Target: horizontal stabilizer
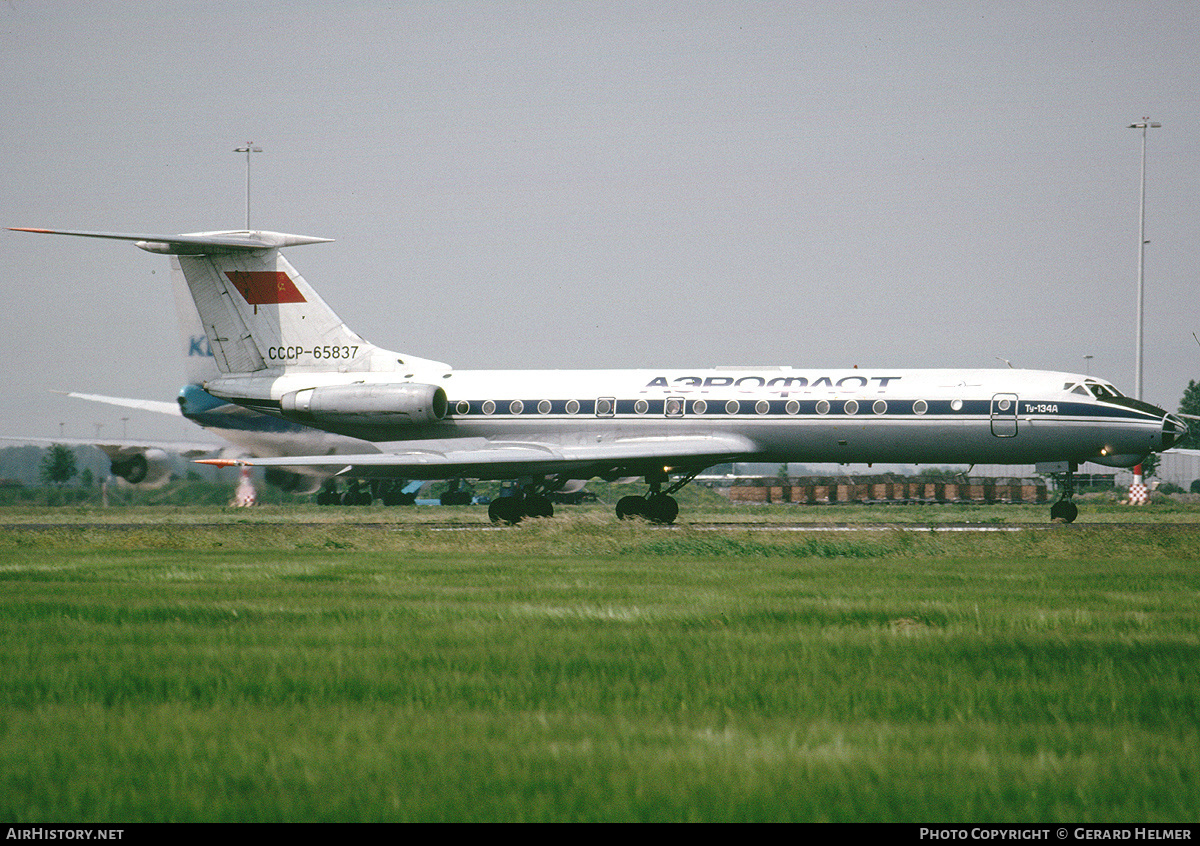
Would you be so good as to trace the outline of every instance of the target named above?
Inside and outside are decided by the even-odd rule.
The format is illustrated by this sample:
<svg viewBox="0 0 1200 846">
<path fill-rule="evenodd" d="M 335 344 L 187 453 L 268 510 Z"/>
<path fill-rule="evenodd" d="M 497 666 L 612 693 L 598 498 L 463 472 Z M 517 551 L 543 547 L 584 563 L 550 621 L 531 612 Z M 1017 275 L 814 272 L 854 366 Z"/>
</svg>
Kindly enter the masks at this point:
<svg viewBox="0 0 1200 846">
<path fill-rule="evenodd" d="M 447 372 L 448 365 L 376 347 L 348 328 L 282 254 L 281 248 L 327 242 L 331 239 L 256 230 L 194 232 L 176 235 L 26 228 L 13 228 L 13 231 L 129 241 L 145 251 L 172 256 L 174 273 L 182 276 L 199 315 L 216 368 L 223 374 L 247 374 L 265 371 L 335 371 L 340 373 L 402 370 L 413 375 L 417 370 Z"/>
<path fill-rule="evenodd" d="M 121 407 L 125 407 L 178 417 L 182 414 L 178 402 L 173 402 L 116 397 L 75 392 L 68 392 L 52 391 L 66 396 Z"/>
<path fill-rule="evenodd" d="M 105 232 L 12 227 L 13 231 L 132 241 L 139 247 L 151 252 L 175 255 L 194 255 L 261 250 L 328 242 L 333 239 L 321 238 L 264 231 L 221 231 L 171 235 Z"/>
</svg>

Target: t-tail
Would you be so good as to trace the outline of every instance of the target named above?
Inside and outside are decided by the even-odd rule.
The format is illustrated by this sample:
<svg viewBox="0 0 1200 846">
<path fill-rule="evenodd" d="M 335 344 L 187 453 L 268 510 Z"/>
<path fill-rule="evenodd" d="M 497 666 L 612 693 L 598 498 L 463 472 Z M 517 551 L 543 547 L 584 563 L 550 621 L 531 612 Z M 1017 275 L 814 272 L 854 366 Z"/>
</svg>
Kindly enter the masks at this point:
<svg viewBox="0 0 1200 846">
<path fill-rule="evenodd" d="M 283 247 L 320 243 L 332 240 L 264 231 L 230 231 L 161 235 L 19 228 L 15 230 L 132 241 L 143 250 L 168 255 L 186 281 L 218 370 L 230 376 L 305 371 L 367 372 L 445 369 L 447 365 L 386 350 L 371 344 L 345 325 L 280 252 Z"/>
</svg>

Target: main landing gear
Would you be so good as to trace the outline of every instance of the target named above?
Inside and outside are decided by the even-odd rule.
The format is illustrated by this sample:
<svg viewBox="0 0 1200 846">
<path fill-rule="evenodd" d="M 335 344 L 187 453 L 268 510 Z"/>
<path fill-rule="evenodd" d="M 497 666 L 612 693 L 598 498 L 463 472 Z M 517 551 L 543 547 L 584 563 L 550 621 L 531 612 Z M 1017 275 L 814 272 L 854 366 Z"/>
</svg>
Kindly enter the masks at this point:
<svg viewBox="0 0 1200 846">
<path fill-rule="evenodd" d="M 679 505 L 672 495 L 697 476 L 699 471 L 690 473 L 663 491 L 661 486 L 670 480 L 665 470 L 646 475 L 646 482 L 651 488 L 645 496 L 627 496 L 620 499 L 616 506 L 616 514 L 619 519 L 630 519 L 636 517 L 641 517 L 653 523 L 667 525 L 674 522 L 679 512 Z"/>
<path fill-rule="evenodd" d="M 338 482 L 330 478 L 322 486 L 316 497 L 317 504 L 322 506 L 337 505 L 370 505 L 378 498 L 387 506 L 404 505 L 413 505 L 420 485 L 399 480 L 375 480 L 371 482 L 363 480 L 351 480 L 343 491 L 339 489 Z"/>
<path fill-rule="evenodd" d="M 316 500 L 318 505 L 370 505 L 374 500 L 375 496 L 370 484 L 362 480 L 350 480 L 344 492 L 340 491 L 336 481 L 329 479 L 324 484 L 318 494 Z"/>
<path fill-rule="evenodd" d="M 1051 508 L 1051 518 L 1053 522 L 1072 523 L 1078 515 L 1078 507 L 1073 501 L 1075 489 L 1074 480 L 1074 473 L 1077 468 L 1075 463 L 1071 462 L 1062 477 L 1063 485 L 1063 492 L 1060 498 Z"/>
<path fill-rule="evenodd" d="M 699 474 L 699 470 L 688 473 L 664 490 L 662 486 L 670 481 L 667 473 L 661 470 L 645 476 L 650 490 L 644 496 L 627 496 L 620 499 L 615 507 L 618 519 L 642 518 L 657 524 L 672 524 L 678 516 L 679 508 L 677 501 L 671 496 Z M 489 505 L 489 516 L 493 523 L 516 524 L 526 517 L 552 517 L 554 512 L 549 494 L 563 486 L 567 480 L 564 476 L 551 480 L 539 479 L 512 489 L 511 493 L 496 498 Z"/>
<path fill-rule="evenodd" d="M 539 479 L 517 488 L 513 488 L 509 494 L 498 497 L 489 504 L 488 511 L 489 517 L 493 523 L 516 524 L 526 517 L 552 517 L 554 512 L 553 505 L 548 493 L 562 486 L 566 479 L 557 479 L 551 482 Z"/>
</svg>

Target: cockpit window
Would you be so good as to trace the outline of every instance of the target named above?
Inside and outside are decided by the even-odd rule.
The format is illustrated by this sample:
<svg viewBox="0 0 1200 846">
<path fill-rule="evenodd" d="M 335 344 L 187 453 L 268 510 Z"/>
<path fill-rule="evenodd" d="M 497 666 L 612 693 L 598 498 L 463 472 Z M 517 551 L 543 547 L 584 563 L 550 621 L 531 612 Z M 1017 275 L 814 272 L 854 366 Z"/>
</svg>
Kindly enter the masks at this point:
<svg viewBox="0 0 1200 846">
<path fill-rule="evenodd" d="M 1088 380 L 1085 384 L 1095 398 L 1102 400 L 1110 400 L 1120 398 L 1122 395 L 1111 385 L 1096 382 Z"/>
<path fill-rule="evenodd" d="M 1072 387 L 1069 383 L 1065 387 L 1070 390 L 1071 393 L 1087 396 L 1089 395 L 1089 391 L 1081 384 L 1076 384 Z"/>
</svg>

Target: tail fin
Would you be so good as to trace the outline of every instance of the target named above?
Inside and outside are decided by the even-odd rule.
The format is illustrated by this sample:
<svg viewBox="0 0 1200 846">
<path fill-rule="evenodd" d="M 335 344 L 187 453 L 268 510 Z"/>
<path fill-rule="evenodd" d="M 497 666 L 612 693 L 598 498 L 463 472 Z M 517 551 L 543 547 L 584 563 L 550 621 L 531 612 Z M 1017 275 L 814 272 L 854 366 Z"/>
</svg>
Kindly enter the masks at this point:
<svg viewBox="0 0 1200 846">
<path fill-rule="evenodd" d="M 218 368 L 224 373 L 245 373 L 274 368 L 370 370 L 376 347 L 348 328 L 314 291 L 276 248 L 262 251 L 199 255 L 178 255 L 173 258 L 182 271 L 198 311 Z"/>
<path fill-rule="evenodd" d="M 329 240 L 261 231 L 208 232 L 169 236 L 33 229 L 21 229 L 27 231 L 135 241 L 140 249 L 170 255 L 187 282 L 219 371 L 230 374 L 249 373 L 266 370 L 302 370 L 351 372 L 446 368 L 444 364 L 395 353 L 372 345 L 345 325 L 279 251 L 282 247 L 325 242 Z"/>
<path fill-rule="evenodd" d="M 184 355 L 184 375 L 188 384 L 200 385 L 219 376 L 216 360 L 192 299 L 189 287 L 177 262 L 172 261 L 171 278 L 181 343 L 181 351 Z"/>
</svg>

